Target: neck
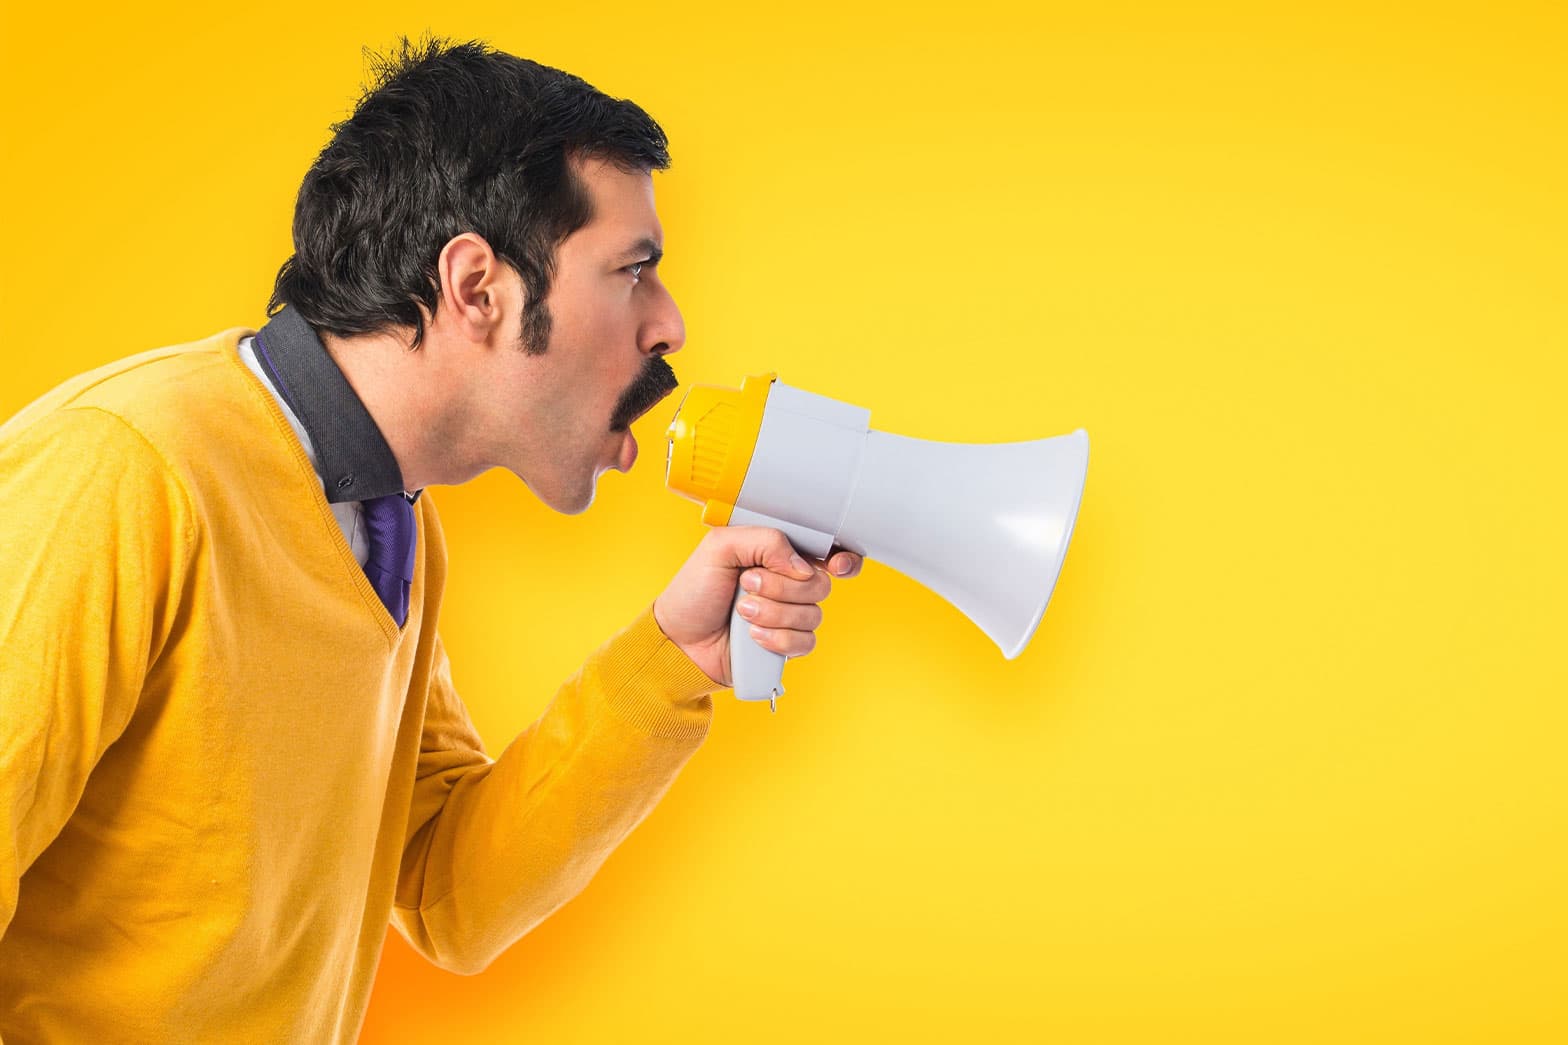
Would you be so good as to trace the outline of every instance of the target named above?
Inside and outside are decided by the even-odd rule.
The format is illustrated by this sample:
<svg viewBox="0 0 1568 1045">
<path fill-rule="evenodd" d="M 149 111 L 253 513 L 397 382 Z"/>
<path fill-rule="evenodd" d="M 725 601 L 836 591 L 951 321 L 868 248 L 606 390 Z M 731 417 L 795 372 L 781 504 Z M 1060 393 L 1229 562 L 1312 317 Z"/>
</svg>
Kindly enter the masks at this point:
<svg viewBox="0 0 1568 1045">
<path fill-rule="evenodd" d="M 485 469 L 480 463 L 463 461 L 456 450 L 470 444 L 460 424 L 463 412 L 451 393 L 463 386 L 453 373 L 453 353 L 440 350 L 427 339 L 416 349 L 410 349 L 412 331 L 400 331 L 344 337 L 322 333 L 321 342 L 375 422 L 398 463 L 406 490 L 413 491 L 432 485 L 452 485 L 467 481 Z"/>
</svg>

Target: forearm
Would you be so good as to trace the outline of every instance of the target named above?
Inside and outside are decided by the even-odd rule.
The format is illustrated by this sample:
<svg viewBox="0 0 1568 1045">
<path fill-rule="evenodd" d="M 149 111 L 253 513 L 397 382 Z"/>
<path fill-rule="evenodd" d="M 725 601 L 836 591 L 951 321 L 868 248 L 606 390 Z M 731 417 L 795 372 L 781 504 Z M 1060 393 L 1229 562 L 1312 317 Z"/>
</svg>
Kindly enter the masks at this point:
<svg viewBox="0 0 1568 1045">
<path fill-rule="evenodd" d="M 406 852 L 395 917 L 409 939 L 435 963 L 455 971 L 475 972 L 581 891 L 612 852 L 653 809 L 705 737 L 712 715 L 711 691 L 718 687 L 661 634 L 648 612 L 600 649 L 562 689 L 540 720 L 519 735 L 497 761 L 457 774 L 439 811 L 412 838 Z"/>
</svg>

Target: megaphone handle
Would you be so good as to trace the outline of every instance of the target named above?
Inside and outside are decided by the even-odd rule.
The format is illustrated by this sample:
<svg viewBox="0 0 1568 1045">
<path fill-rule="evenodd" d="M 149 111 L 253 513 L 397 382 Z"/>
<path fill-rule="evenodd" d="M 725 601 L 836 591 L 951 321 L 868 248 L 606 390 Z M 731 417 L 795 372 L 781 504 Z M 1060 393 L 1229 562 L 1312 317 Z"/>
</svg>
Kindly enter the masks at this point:
<svg viewBox="0 0 1568 1045">
<path fill-rule="evenodd" d="M 744 592 L 737 583 L 736 596 L 732 604 L 729 633 L 732 688 L 737 698 L 746 701 L 768 700 L 771 708 L 776 712 L 776 698 L 784 693 L 781 681 L 786 656 L 762 648 L 751 636 L 749 623 L 739 615 L 735 607 Z M 780 530 L 799 554 L 824 558 L 833 546 L 834 536 L 791 521 L 766 515 L 735 505 L 728 524 L 763 526 Z"/>
<path fill-rule="evenodd" d="M 738 699 L 748 701 L 768 700 L 772 710 L 776 712 L 776 698 L 784 693 L 781 681 L 786 657 L 763 647 L 751 636 L 749 623 L 738 612 L 736 606 L 744 591 L 737 585 L 735 600 L 732 604 L 729 632 L 730 665 L 733 690 Z"/>
</svg>

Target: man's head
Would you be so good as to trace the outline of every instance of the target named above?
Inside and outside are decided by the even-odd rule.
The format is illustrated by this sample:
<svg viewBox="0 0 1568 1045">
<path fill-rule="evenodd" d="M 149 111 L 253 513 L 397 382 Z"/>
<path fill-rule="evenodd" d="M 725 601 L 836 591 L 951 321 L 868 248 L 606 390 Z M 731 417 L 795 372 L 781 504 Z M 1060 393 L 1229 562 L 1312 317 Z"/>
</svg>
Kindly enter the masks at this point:
<svg viewBox="0 0 1568 1045">
<path fill-rule="evenodd" d="M 496 465 L 512 469 L 549 505 L 567 513 L 586 509 L 604 467 L 628 467 L 636 446 L 625 433 L 630 421 L 676 387 L 663 356 L 680 348 L 685 335 L 678 310 L 653 269 L 663 237 L 653 205 L 651 172 L 669 167 L 666 137 L 636 104 L 606 96 L 575 76 L 474 44 L 404 43 L 397 54 L 384 60 L 349 120 L 340 123 L 301 185 L 294 218 L 295 253 L 280 270 L 268 312 L 289 305 L 320 332 L 338 338 L 399 332 L 413 348 L 472 343 L 459 371 L 442 361 L 443 387 L 425 390 L 441 402 L 435 424 L 452 458 L 443 475 L 470 475 Z"/>
<path fill-rule="evenodd" d="M 591 203 L 569 160 L 602 158 L 631 173 L 668 169 L 667 139 L 659 126 L 635 103 L 610 98 L 573 75 L 473 43 L 403 42 L 396 54 L 377 60 L 374 77 L 350 118 L 334 126 L 334 136 L 309 170 L 298 194 L 293 227 L 295 253 L 280 269 L 268 312 L 290 304 L 315 328 L 342 336 L 411 327 L 415 346 L 424 338 L 423 314 L 435 312 L 439 288 L 434 265 L 444 244 L 461 232 L 476 232 L 521 276 L 529 297 L 522 342 L 528 351 L 543 352 L 551 324 L 545 308 L 556 244 L 592 218 Z"/>
</svg>

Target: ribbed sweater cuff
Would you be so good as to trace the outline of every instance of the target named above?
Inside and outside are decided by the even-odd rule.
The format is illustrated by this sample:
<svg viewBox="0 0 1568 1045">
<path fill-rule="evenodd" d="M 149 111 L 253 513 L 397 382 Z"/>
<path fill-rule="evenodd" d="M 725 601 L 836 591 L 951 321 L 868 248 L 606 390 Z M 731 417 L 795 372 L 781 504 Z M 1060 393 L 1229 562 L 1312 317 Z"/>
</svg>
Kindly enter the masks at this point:
<svg viewBox="0 0 1568 1045">
<path fill-rule="evenodd" d="M 606 643 L 596 655 L 598 672 L 606 701 L 619 718 L 653 736 L 671 739 L 700 739 L 708 731 L 714 711 L 711 694 L 725 688 L 708 677 L 659 627 L 650 604 L 633 623 Z"/>
</svg>

